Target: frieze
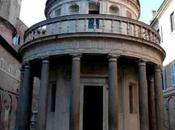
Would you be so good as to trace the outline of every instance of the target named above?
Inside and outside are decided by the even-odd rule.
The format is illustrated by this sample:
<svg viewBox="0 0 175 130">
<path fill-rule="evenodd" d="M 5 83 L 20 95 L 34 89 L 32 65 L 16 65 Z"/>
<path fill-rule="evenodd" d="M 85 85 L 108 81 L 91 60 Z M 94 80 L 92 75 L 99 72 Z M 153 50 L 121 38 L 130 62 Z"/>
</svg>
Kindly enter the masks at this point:
<svg viewBox="0 0 175 130">
<path fill-rule="evenodd" d="M 63 54 L 80 53 L 85 53 L 104 54 L 108 54 L 110 53 L 120 55 L 127 56 L 144 59 L 147 61 L 151 61 L 152 62 L 160 65 L 162 61 L 162 56 L 160 51 L 152 47 L 147 46 L 142 44 L 137 44 L 137 42 L 133 43 L 134 42 L 120 41 L 103 39 L 103 40 L 98 39 L 94 40 L 82 39 L 77 40 L 73 39 L 75 40 L 60 40 L 53 42 L 51 42 L 47 43 L 47 42 L 40 44 L 36 44 L 32 46 L 29 46 L 23 53 L 23 59 L 26 60 L 31 60 L 45 56 L 45 55 L 50 56 Z"/>
</svg>

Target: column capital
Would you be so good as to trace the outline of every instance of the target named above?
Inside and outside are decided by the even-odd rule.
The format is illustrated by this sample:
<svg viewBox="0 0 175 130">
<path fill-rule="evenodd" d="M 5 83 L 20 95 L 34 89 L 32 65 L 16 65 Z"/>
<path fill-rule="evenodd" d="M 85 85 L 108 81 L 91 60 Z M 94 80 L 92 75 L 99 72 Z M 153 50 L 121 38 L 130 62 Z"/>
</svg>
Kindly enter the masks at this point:
<svg viewBox="0 0 175 130">
<path fill-rule="evenodd" d="M 149 79 L 150 82 L 154 82 L 154 77 L 152 75 Z"/>
<path fill-rule="evenodd" d="M 161 72 L 161 66 L 160 65 L 156 65 L 154 68 L 154 71 L 157 72 Z"/>
<path fill-rule="evenodd" d="M 42 64 L 49 64 L 49 58 L 47 57 L 48 58 L 43 58 L 42 60 Z"/>
<path fill-rule="evenodd" d="M 30 67 L 30 62 L 28 61 L 26 62 L 24 62 L 22 66 L 24 66 L 21 68 L 25 69 L 29 69 Z"/>
<path fill-rule="evenodd" d="M 73 60 L 80 60 L 82 55 L 81 53 L 71 53 L 73 54 L 69 54 L 71 55 Z"/>
<path fill-rule="evenodd" d="M 39 59 L 43 62 L 42 63 L 48 64 L 49 62 L 49 56 L 44 56 L 46 57 L 42 57 Z"/>
<path fill-rule="evenodd" d="M 120 56 L 121 55 L 113 54 L 108 54 L 109 63 L 110 62 L 117 62 L 117 60 Z"/>
<path fill-rule="evenodd" d="M 146 61 L 145 61 L 141 59 L 139 60 L 138 61 L 138 65 L 141 66 L 146 66 Z"/>
</svg>

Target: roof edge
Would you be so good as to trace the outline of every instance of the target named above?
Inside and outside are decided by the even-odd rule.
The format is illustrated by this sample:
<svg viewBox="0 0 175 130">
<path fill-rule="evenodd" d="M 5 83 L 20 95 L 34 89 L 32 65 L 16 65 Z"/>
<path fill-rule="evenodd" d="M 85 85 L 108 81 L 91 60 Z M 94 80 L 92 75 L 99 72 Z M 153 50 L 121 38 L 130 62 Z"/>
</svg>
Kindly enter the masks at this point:
<svg viewBox="0 0 175 130">
<path fill-rule="evenodd" d="M 12 55 L 15 59 L 21 63 L 22 59 L 18 52 L 11 46 L 10 46 L 4 38 L 0 35 L 0 44 Z"/>
<path fill-rule="evenodd" d="M 151 21 L 150 25 L 153 25 L 156 21 L 159 17 L 160 19 L 160 17 L 163 13 L 167 7 L 170 3 L 171 2 L 173 1 L 171 0 L 164 0 L 163 3 L 162 3 L 157 11 L 157 13 L 153 20 Z"/>
<path fill-rule="evenodd" d="M 0 16 L 0 22 L 3 21 L 1 22 L 7 26 L 7 27 L 11 29 L 13 33 L 12 32 L 13 36 L 16 32 L 16 28 L 7 20 Z"/>
</svg>

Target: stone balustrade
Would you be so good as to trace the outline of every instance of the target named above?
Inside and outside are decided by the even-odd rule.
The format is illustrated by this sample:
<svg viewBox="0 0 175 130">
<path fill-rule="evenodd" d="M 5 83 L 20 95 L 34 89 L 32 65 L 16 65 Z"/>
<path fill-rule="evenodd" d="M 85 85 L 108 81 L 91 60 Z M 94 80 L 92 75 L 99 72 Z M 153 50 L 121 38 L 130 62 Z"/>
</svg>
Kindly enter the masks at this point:
<svg viewBox="0 0 175 130">
<path fill-rule="evenodd" d="M 53 18 L 51 18 L 41 22 L 34 25 L 25 32 L 25 43 L 27 43 L 40 38 L 52 36 L 57 36 L 58 39 L 60 35 L 61 36 L 71 36 L 75 34 L 80 34 L 77 36 L 94 34 L 96 36 L 101 36 L 105 37 L 105 35 L 111 36 L 128 40 L 134 40 L 138 41 L 142 43 L 144 42 L 148 42 L 154 44 L 159 44 L 160 42 L 160 37 L 158 33 L 150 26 L 142 22 L 128 18 L 111 15 L 101 15 L 103 14 L 97 15 L 84 14 L 80 15 L 81 14 L 77 15 L 72 15 Z"/>
</svg>

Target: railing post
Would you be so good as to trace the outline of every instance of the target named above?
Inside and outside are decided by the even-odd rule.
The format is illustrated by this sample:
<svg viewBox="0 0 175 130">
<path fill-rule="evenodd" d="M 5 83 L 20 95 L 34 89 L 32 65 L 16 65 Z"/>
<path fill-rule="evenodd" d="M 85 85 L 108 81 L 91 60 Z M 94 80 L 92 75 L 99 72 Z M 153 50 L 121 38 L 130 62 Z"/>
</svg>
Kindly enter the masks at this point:
<svg viewBox="0 0 175 130">
<path fill-rule="evenodd" d="M 96 27 L 97 27 L 96 23 L 97 21 L 96 20 L 98 19 L 94 18 L 94 33 L 96 31 Z"/>
<path fill-rule="evenodd" d="M 87 32 L 87 21 L 89 20 L 85 19 L 84 20 L 84 31 Z"/>
<path fill-rule="evenodd" d="M 134 25 L 134 35 L 136 38 L 136 25 Z"/>
<path fill-rule="evenodd" d="M 127 35 L 129 35 L 129 22 L 127 22 Z"/>
<path fill-rule="evenodd" d="M 122 23 L 123 22 L 119 21 L 119 34 L 122 34 Z"/>
<path fill-rule="evenodd" d="M 59 33 L 61 34 L 62 29 L 61 22 L 60 20 L 59 29 Z"/>
<path fill-rule="evenodd" d="M 78 32 L 78 20 L 76 18 L 75 25 L 75 32 Z"/>
<path fill-rule="evenodd" d="M 104 19 L 102 21 L 102 32 L 104 32 L 105 28 Z"/>
<path fill-rule="evenodd" d="M 111 32 L 114 32 L 114 24 L 113 26 L 114 22 L 112 19 L 111 24 Z"/>
<path fill-rule="evenodd" d="M 69 24 L 67 24 L 67 33 L 69 33 Z"/>
</svg>

